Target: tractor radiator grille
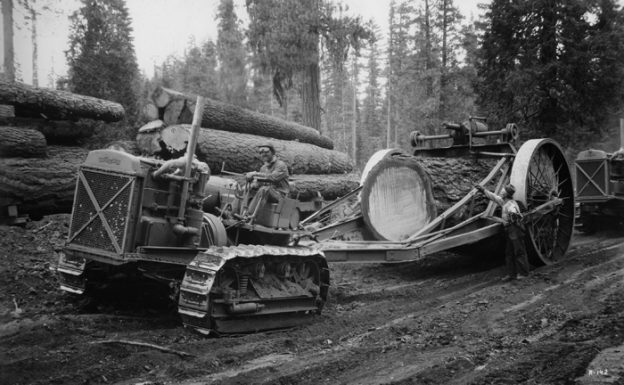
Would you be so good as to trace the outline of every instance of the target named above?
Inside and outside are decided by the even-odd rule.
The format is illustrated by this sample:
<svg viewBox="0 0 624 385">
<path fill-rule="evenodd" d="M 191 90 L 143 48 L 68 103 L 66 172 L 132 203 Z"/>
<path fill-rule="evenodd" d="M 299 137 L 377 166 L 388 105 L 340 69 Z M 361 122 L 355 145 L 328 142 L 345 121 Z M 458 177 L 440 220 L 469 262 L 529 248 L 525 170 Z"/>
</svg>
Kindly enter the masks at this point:
<svg viewBox="0 0 624 385">
<path fill-rule="evenodd" d="M 134 192 L 136 177 L 122 174 L 80 169 L 74 201 L 69 236 L 69 243 L 119 254 L 125 251 L 127 240 L 127 230 L 132 221 L 131 216 L 136 194 Z"/>
<path fill-rule="evenodd" d="M 607 164 L 606 160 L 602 159 L 598 159 L 594 160 L 576 161 L 576 175 L 577 197 L 601 197 L 608 194 L 608 186 L 609 180 Z"/>
</svg>

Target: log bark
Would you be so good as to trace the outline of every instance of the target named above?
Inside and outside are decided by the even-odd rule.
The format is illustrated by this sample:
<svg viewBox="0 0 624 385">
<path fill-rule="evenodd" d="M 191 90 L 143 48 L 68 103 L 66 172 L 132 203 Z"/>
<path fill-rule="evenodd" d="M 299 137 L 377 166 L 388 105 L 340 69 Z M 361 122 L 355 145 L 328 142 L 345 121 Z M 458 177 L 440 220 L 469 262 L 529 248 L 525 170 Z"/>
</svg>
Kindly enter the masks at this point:
<svg viewBox="0 0 624 385">
<path fill-rule="evenodd" d="M 291 197 L 304 201 L 309 200 L 317 196 L 317 192 L 320 193 L 324 200 L 328 201 L 338 199 L 359 186 L 359 176 L 353 173 L 349 174 L 304 175 L 291 175 Z"/>
<path fill-rule="evenodd" d="M 32 219 L 39 219 L 46 214 L 71 213 L 78 166 L 85 160 L 88 153 L 86 149 L 75 147 L 48 146 L 48 158 L 0 158 L 0 213 L 4 213 L 7 206 L 16 205 L 20 214 L 29 214 Z"/>
<path fill-rule="evenodd" d="M 257 154 L 257 146 L 269 142 L 275 147 L 278 157 L 287 163 L 292 174 L 342 174 L 352 172 L 353 164 L 346 154 L 304 143 L 274 139 L 268 140 L 264 137 L 201 128 L 198 140 L 196 154 L 200 160 L 206 162 L 215 173 L 222 168 L 224 161 L 226 171 L 237 172 L 246 172 L 259 169 L 262 164 Z M 159 131 L 147 132 L 140 132 L 137 137 L 137 144 L 143 155 L 158 156 L 168 159 L 178 157 L 185 151 L 190 129 L 189 125 L 167 126 Z"/>
<path fill-rule="evenodd" d="M 291 175 L 289 182 L 291 188 L 289 196 L 300 201 L 309 201 L 317 197 L 319 193 L 324 200 L 329 201 L 340 198 L 359 186 L 359 175 L 352 173 L 349 174 L 304 175 L 306 174 Z M 233 182 L 243 185 L 246 180 L 242 177 L 237 177 L 224 174 L 212 175 L 208 183 L 212 182 L 219 185 L 227 185 Z"/>
<path fill-rule="evenodd" d="M 45 157 L 47 144 L 44 135 L 40 132 L 36 130 L 4 126 L 0 126 L 0 157 L 22 157 L 26 158 L 39 157 Z"/>
<path fill-rule="evenodd" d="M 152 103 L 146 103 L 142 110 L 142 114 L 144 119 L 148 121 L 151 121 L 159 119 L 159 112 L 157 107 Z"/>
<path fill-rule="evenodd" d="M 383 153 L 368 163 L 363 173 L 363 187 L 360 197 L 362 215 L 365 223 L 376 239 L 398 241 L 408 238 L 465 196 L 476 184 L 485 178 L 494 165 L 494 161 L 456 158 L 413 157 L 393 156 L 397 151 Z M 449 217 L 446 224 L 454 224 L 484 210 L 488 202 L 484 197 L 479 196 L 473 203 L 471 212 L 464 210 L 454 217 Z M 489 187 L 494 191 L 494 186 Z"/>
<path fill-rule="evenodd" d="M 328 149 L 333 149 L 333 142 L 327 137 L 320 135 L 315 129 L 267 115 L 249 110 L 233 105 L 206 98 L 202 120 L 202 127 L 225 131 L 271 137 L 276 139 L 296 141 L 313 144 Z M 167 124 L 182 123 L 191 123 L 196 97 L 165 88 L 160 86 L 152 93 L 152 99 L 157 107 L 165 109 L 162 118 Z"/>
<path fill-rule="evenodd" d="M 12 105 L 0 104 L 0 118 L 14 118 L 15 116 L 15 110 L 13 106 Z"/>
<path fill-rule="evenodd" d="M 6 119 L 0 118 L 0 124 L 10 126 L 17 128 L 30 129 L 36 130 L 42 133 L 48 142 L 53 143 L 69 143 L 92 136 L 96 128 L 96 123 L 92 121 L 82 120 L 77 122 L 62 120 L 53 120 L 30 118 L 18 118 Z"/>
<path fill-rule="evenodd" d="M 36 88 L 22 83 L 0 80 L 0 103 L 15 106 L 15 116 L 44 118 L 54 120 L 74 120 L 80 118 L 85 118 L 110 122 L 122 120 L 125 114 L 124 108 L 118 103 L 64 91 L 42 88 Z"/>
</svg>

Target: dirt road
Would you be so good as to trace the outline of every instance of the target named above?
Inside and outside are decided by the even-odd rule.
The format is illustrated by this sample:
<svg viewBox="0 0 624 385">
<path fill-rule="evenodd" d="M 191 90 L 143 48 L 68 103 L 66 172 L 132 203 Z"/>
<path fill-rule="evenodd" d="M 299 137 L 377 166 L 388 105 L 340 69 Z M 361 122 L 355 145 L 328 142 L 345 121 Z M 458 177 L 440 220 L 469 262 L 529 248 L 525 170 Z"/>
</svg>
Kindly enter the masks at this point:
<svg viewBox="0 0 624 385">
<path fill-rule="evenodd" d="M 421 263 L 394 265 L 332 265 L 331 299 L 322 315 L 311 325 L 289 330 L 208 339 L 182 327 L 164 292 L 153 286 L 126 287 L 97 303 L 76 298 L 59 292 L 53 268 L 67 229 L 68 216 L 55 216 L 29 224 L 27 229 L 0 226 L 0 384 L 433 384 L 589 384 L 624 383 L 624 236 L 621 231 L 590 236 L 576 235 L 567 256 L 558 263 L 535 270 L 529 279 L 508 283 L 499 281 L 505 270 L 499 261 L 442 254 Z"/>
</svg>

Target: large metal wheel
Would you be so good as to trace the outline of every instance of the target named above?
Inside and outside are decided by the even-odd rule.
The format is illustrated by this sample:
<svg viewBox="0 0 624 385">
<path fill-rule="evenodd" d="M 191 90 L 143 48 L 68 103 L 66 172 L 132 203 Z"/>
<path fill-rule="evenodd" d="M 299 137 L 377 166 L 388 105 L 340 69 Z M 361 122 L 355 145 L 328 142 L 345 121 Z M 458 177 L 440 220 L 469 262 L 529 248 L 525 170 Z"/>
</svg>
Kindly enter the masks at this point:
<svg viewBox="0 0 624 385">
<path fill-rule="evenodd" d="M 549 202 L 557 202 L 526 221 L 526 234 L 527 252 L 531 263 L 535 265 L 550 264 L 563 257 L 569 245 L 574 225 L 574 192 L 569 165 L 562 150 L 558 144 L 550 139 L 532 139 L 523 144 L 516 155 L 511 172 L 510 181 L 516 188 L 514 199 L 521 203 L 528 212 Z"/>
</svg>

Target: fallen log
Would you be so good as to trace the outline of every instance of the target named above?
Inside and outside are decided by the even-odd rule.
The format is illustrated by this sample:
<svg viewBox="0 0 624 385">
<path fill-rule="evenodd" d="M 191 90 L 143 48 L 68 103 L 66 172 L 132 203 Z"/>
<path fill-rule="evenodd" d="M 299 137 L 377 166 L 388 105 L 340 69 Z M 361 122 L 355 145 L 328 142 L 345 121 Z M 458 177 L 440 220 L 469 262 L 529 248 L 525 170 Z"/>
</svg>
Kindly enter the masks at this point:
<svg viewBox="0 0 624 385">
<path fill-rule="evenodd" d="M 350 174 L 341 174 L 307 175 L 303 174 L 291 175 L 289 180 L 290 188 L 290 197 L 304 201 L 309 201 L 315 199 L 320 195 L 326 201 L 334 200 L 345 195 L 352 190 L 359 186 L 359 175 L 352 173 Z M 229 183 L 235 182 L 241 185 L 245 183 L 244 177 L 235 177 L 224 174 L 210 176 L 212 181 L 218 180 L 217 184 L 227 185 Z"/>
<path fill-rule="evenodd" d="M 384 150 L 375 154 L 363 172 L 363 187 L 360 195 L 361 211 L 365 223 L 376 239 L 398 241 L 407 239 L 469 193 L 477 183 L 485 178 L 494 165 L 491 160 L 481 160 L 458 158 L 446 158 L 393 156 L 398 152 L 393 150 Z M 462 212 L 455 216 L 447 219 L 447 224 L 458 223 L 472 215 L 482 211 L 486 208 L 487 200 L 480 195 L 472 204 L 473 212 Z"/>
<path fill-rule="evenodd" d="M 143 106 L 142 110 L 142 114 L 144 119 L 148 121 L 151 121 L 159 119 L 159 112 L 157 107 L 152 103 L 147 103 Z"/>
<path fill-rule="evenodd" d="M 221 169 L 224 162 L 226 171 L 239 172 L 245 172 L 259 169 L 262 163 L 257 154 L 257 146 L 269 142 L 275 147 L 278 157 L 287 163 L 292 174 L 342 174 L 352 172 L 353 164 L 347 155 L 337 151 L 321 148 L 311 144 L 275 139 L 268 139 L 264 137 L 201 128 L 198 140 L 196 154 L 200 160 L 206 162 L 214 172 Z M 143 155 L 152 156 L 158 156 L 167 159 L 179 157 L 185 151 L 190 129 L 190 125 L 176 125 L 149 132 L 139 132 L 137 136 L 137 144 Z"/>
<path fill-rule="evenodd" d="M 37 220 L 46 215 L 71 212 L 78 166 L 85 160 L 88 150 L 77 147 L 47 146 L 48 158 L 0 158 L 0 212 L 4 213 L 7 206 L 16 205 L 20 214 L 29 214 L 31 218 Z"/>
<path fill-rule="evenodd" d="M 52 120 L 32 118 L 18 118 L 6 119 L 0 118 L 0 124 L 23 129 L 32 129 L 41 132 L 49 143 L 71 143 L 81 139 L 90 137 L 95 132 L 97 123 L 92 121 L 82 120 L 76 122 L 64 120 Z"/>
<path fill-rule="evenodd" d="M 350 174 L 337 174 L 315 175 L 292 175 L 290 180 L 291 190 L 290 194 L 292 198 L 297 198 L 304 201 L 310 200 L 317 196 L 317 192 L 321 195 L 324 200 L 334 200 L 345 195 L 352 190 L 359 186 L 359 176 L 352 173 Z"/>
<path fill-rule="evenodd" d="M 12 105 L 0 104 L 0 118 L 11 118 L 15 117 L 15 110 L 13 106 Z"/>
<path fill-rule="evenodd" d="M 201 125 L 211 129 L 263 136 L 284 140 L 298 141 L 312 144 L 329 149 L 333 149 L 333 142 L 327 137 L 321 135 L 315 129 L 268 115 L 249 110 L 233 105 L 206 98 Z M 191 124 L 196 96 L 185 94 L 159 86 L 151 95 L 156 107 L 164 109 L 163 116 L 159 117 L 168 125 L 182 123 Z"/>
<path fill-rule="evenodd" d="M 0 80 L 0 103 L 13 105 L 15 109 L 15 116 L 44 118 L 54 120 L 75 120 L 79 118 L 85 118 L 110 122 L 122 120 L 125 114 L 124 108 L 119 104 L 114 102 L 64 91 L 44 88 L 36 88 L 22 83 Z"/>
<path fill-rule="evenodd" d="M 39 157 L 46 157 L 46 140 L 43 134 L 36 130 L 4 126 L 0 126 L 0 157 L 22 157 L 26 158 Z"/>
</svg>

